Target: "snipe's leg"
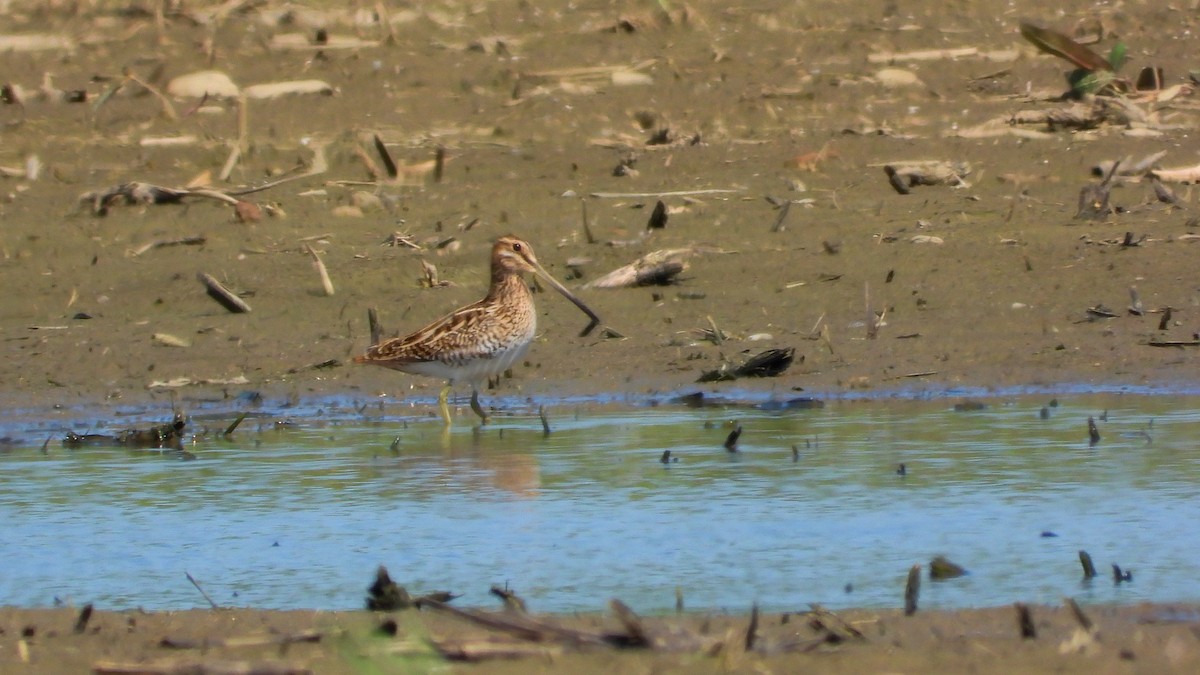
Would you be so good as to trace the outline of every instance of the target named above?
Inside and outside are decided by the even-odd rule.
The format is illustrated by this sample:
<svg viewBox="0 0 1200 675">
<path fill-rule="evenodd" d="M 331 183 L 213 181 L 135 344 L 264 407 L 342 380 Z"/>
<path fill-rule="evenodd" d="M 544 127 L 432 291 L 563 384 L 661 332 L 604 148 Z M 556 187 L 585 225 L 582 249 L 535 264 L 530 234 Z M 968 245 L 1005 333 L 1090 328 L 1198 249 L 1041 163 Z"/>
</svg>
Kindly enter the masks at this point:
<svg viewBox="0 0 1200 675">
<path fill-rule="evenodd" d="M 452 388 L 448 382 L 441 391 L 439 398 L 439 408 L 441 416 L 447 429 L 452 425 L 448 404 L 448 397 Z"/>
<path fill-rule="evenodd" d="M 478 391 L 473 388 L 470 404 L 472 409 L 481 419 L 481 424 L 487 424 L 490 420 L 489 416 L 485 413 L 480 404 L 478 398 Z"/>
</svg>

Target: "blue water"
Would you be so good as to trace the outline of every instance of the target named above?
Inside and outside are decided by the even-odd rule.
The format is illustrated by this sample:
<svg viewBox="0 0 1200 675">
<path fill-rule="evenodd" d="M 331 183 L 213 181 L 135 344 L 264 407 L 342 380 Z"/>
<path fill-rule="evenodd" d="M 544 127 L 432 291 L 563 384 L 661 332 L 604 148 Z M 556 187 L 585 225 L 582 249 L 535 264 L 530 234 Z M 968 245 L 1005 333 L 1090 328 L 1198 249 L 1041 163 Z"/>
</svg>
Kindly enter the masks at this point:
<svg viewBox="0 0 1200 675">
<path fill-rule="evenodd" d="M 819 602 L 831 607 L 900 607 L 907 569 L 940 553 L 969 569 L 967 577 L 922 585 L 922 607 L 968 607 L 1023 602 L 1056 603 L 1065 595 L 1089 602 L 1200 600 L 1200 397 L 1104 395 L 1064 397 L 1046 420 L 1037 414 L 1050 396 L 995 397 L 982 412 L 955 412 L 952 400 L 831 401 L 823 409 L 768 412 L 758 408 L 619 407 L 592 403 L 561 403 L 549 412 L 553 432 L 546 437 L 535 413 L 520 409 L 477 431 L 463 422 L 446 437 L 438 424 L 367 408 L 334 424 L 262 413 L 226 440 L 218 433 L 235 413 L 192 422 L 188 462 L 175 453 L 111 448 L 64 449 L 56 440 L 41 452 L 46 429 L 36 425 L 0 452 L 1 605 L 48 606 L 58 600 L 109 608 L 175 609 L 208 605 L 185 575 L 190 573 L 218 604 L 284 608 L 357 609 L 378 564 L 411 591 L 448 590 L 464 594 L 465 605 L 493 605 L 488 586 L 507 583 L 539 611 L 599 610 L 613 596 L 644 612 L 673 610 L 678 587 L 688 608 L 788 610 Z M 1090 551 L 1102 576 L 1088 583 L 1081 580 L 1078 550 Z M 1108 410 L 1100 444 L 1089 448 L 1086 419 Z M 737 454 L 721 447 L 734 423 L 744 426 Z M 1133 570 L 1133 583 L 1113 584 L 1109 563 Z M 658 460 L 666 448 L 680 461 L 665 466 Z"/>
</svg>

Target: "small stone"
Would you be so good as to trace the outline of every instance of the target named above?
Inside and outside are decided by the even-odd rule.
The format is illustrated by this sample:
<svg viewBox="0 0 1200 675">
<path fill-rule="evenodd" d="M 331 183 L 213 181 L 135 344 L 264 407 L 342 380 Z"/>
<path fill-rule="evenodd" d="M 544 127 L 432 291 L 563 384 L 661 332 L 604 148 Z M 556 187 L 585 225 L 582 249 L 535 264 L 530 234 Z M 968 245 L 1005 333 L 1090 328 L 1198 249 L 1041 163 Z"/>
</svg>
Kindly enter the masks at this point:
<svg viewBox="0 0 1200 675">
<path fill-rule="evenodd" d="M 380 197 L 370 192 L 360 190 L 355 192 L 351 196 L 351 200 L 352 204 L 360 209 L 363 213 L 370 212 L 374 212 L 383 210 L 383 203 Z"/>
<path fill-rule="evenodd" d="M 235 98 L 239 93 L 239 88 L 226 73 L 215 70 L 205 70 L 191 73 L 177 77 L 170 81 L 167 86 L 167 92 L 172 96 L 184 98 L 203 98 L 206 94 L 209 96 Z"/>
</svg>

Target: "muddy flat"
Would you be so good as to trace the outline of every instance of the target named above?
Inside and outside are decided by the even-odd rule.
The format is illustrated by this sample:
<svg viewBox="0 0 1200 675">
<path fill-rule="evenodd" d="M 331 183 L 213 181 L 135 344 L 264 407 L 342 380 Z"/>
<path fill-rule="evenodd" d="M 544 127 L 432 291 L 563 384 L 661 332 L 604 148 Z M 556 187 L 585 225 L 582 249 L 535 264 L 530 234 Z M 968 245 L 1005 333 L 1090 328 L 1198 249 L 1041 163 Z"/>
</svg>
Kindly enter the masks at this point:
<svg viewBox="0 0 1200 675">
<path fill-rule="evenodd" d="M 542 264 L 598 312 L 609 329 L 578 335 L 588 319 L 554 293 L 538 294 L 539 334 L 527 357 L 484 396 L 617 395 L 646 399 L 699 390 L 826 396 L 1067 387 L 1193 391 L 1197 381 L 1197 204 L 1186 170 L 1195 166 L 1194 17 L 1148 3 L 1101 9 L 1092 4 L 974 3 L 717 3 L 442 3 L 338 9 L 266 3 L 15 3 L 5 6 L 0 65 L 0 285 L 1 401 L 17 419 L 88 420 L 114 408 L 163 409 L 257 392 L 273 404 L 334 396 L 433 413 L 440 382 L 350 363 L 371 341 L 367 310 L 377 308 L 384 335 L 405 334 L 487 293 L 490 243 L 511 232 L 532 243 Z M 901 616 L 864 612 L 868 642 L 784 655 L 722 651 L 723 656 L 599 653 L 542 655 L 492 668 L 607 671 L 611 668 L 852 672 L 1159 672 L 1196 668 L 1195 622 L 1145 622 L 1147 607 L 1097 610 L 1102 639 L 1061 648 L 1076 627 L 1062 609 L 1035 611 L 1044 638 L 1021 640 L 1011 608 Z M 76 610 L 6 610 L 0 623 L 6 672 L 77 672 L 105 660 L 158 661 L 161 637 L 325 630 L 322 641 L 232 653 L 231 660 L 275 656 L 321 673 L 353 670 L 332 634 L 373 629 L 373 615 L 256 612 L 101 613 L 81 636 L 71 632 Z M 1161 89 L 1069 100 L 1066 60 L 1039 53 L 1017 30 L 1022 17 L 1071 36 L 1104 56 L 1118 41 L 1129 48 L 1120 74 L 1132 80 L 1143 67 L 1162 68 Z M 771 349 L 795 349 L 792 365 L 778 376 L 700 385 L 700 375 Z M 585 287 L 609 272 L 663 250 L 679 265 L 652 285 L 610 289 Z M 232 313 L 206 293 L 201 273 L 224 285 L 251 309 Z M 1113 177 L 1103 200 L 1093 199 L 1105 168 L 1117 161 L 1134 173 Z M 417 633 L 443 629 L 414 618 Z M 770 630 L 792 631 L 775 615 Z M 681 619 L 698 631 L 703 617 Z"/>
</svg>

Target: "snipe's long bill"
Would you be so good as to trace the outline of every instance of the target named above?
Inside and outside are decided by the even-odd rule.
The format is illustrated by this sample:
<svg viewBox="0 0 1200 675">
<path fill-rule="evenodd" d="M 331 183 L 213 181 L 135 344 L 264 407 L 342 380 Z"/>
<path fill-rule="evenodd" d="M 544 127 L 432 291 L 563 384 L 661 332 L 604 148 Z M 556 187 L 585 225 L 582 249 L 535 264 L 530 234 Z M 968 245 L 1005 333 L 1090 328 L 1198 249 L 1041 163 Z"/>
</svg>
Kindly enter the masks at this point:
<svg viewBox="0 0 1200 675">
<path fill-rule="evenodd" d="M 407 373 L 439 378 L 448 381 L 439 396 L 439 409 L 446 426 L 452 424 L 447 400 L 452 386 L 461 381 L 472 386 L 471 408 L 486 424 L 487 418 L 478 401 L 478 388 L 480 383 L 505 371 L 524 356 L 536 333 L 536 312 L 531 291 L 522 277 L 525 272 L 534 273 L 582 310 L 592 320 L 580 335 L 586 335 L 600 323 L 599 317 L 578 298 L 541 267 L 530 244 L 514 236 L 504 236 L 495 241 L 491 255 L 491 281 L 488 293 L 482 300 L 461 308 L 409 335 L 383 341 L 368 348 L 363 355 L 355 357 L 354 362 L 381 366 Z"/>
</svg>

